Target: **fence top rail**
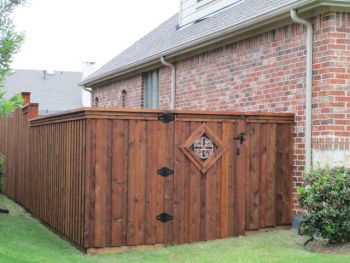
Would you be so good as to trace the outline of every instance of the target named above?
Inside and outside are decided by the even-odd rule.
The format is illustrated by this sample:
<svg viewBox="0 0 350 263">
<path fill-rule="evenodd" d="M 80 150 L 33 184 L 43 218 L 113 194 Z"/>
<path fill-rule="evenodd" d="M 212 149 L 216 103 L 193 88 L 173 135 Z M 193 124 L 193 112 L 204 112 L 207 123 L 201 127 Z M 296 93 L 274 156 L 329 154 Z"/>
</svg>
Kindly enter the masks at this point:
<svg viewBox="0 0 350 263">
<path fill-rule="evenodd" d="M 139 109 L 111 108 L 80 108 L 59 113 L 34 118 L 30 120 L 31 126 L 43 125 L 53 123 L 87 119 L 129 119 L 152 120 L 157 120 L 162 115 L 166 113 L 175 114 L 177 120 L 189 118 L 194 119 L 213 119 L 234 120 L 238 120 L 242 119 L 247 120 L 275 121 L 294 122 L 294 113 L 251 112 L 218 111 L 190 110 L 161 110 Z"/>
</svg>

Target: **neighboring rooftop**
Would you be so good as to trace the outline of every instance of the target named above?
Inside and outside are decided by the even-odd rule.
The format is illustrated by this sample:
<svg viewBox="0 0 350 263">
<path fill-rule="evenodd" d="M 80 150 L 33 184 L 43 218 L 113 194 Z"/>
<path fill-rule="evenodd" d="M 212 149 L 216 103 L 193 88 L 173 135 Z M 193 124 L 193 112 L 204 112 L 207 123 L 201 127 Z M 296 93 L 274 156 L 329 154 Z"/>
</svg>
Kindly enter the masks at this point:
<svg viewBox="0 0 350 263">
<path fill-rule="evenodd" d="M 16 94 L 23 92 L 31 92 L 31 101 L 39 103 L 39 114 L 43 115 L 82 107 L 82 89 L 77 85 L 82 79 L 82 73 L 80 72 L 57 71 L 27 70 L 16 69 L 6 80 L 4 88 L 0 88 L 6 90 L 6 97 L 11 97 Z"/>
<path fill-rule="evenodd" d="M 283 14 L 288 14 L 291 9 L 298 8 L 302 6 L 321 1 L 317 0 L 245 0 L 237 3 L 220 12 L 192 24 L 179 29 L 178 25 L 179 19 L 178 14 L 175 15 L 135 43 L 119 55 L 103 66 L 80 84 L 88 86 L 94 84 L 99 81 L 113 77 L 127 70 L 159 58 L 161 56 L 165 56 L 190 46 L 194 46 L 211 38 L 214 38 L 225 33 L 241 29 L 246 27 L 277 16 Z"/>
</svg>

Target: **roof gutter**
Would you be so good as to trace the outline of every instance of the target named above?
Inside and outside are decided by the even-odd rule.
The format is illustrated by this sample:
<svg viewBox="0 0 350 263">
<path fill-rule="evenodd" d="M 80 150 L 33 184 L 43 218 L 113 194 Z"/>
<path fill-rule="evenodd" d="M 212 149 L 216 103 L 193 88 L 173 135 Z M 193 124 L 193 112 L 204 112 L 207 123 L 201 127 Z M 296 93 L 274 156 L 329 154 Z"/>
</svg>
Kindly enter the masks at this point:
<svg viewBox="0 0 350 263">
<path fill-rule="evenodd" d="M 170 110 L 175 110 L 175 105 L 176 87 L 176 69 L 175 65 L 172 64 L 166 61 L 164 57 L 162 55 L 161 59 L 161 63 L 166 66 L 171 68 L 172 72 L 172 79 L 171 88 L 170 105 Z"/>
<path fill-rule="evenodd" d="M 306 92 L 305 96 L 306 100 L 306 111 L 305 116 L 306 114 L 305 131 L 305 172 L 309 172 L 311 168 L 312 158 L 312 98 L 313 82 L 312 84 L 313 76 L 313 28 L 312 24 L 308 21 L 299 17 L 298 16 L 296 10 L 291 10 L 290 13 L 292 20 L 296 23 L 306 26 L 307 30 L 307 56 L 306 85 Z"/>
<path fill-rule="evenodd" d="M 169 59 L 178 55 L 191 51 L 200 47 L 206 46 L 216 42 L 238 34 L 243 30 L 246 31 L 251 28 L 261 26 L 267 21 L 275 19 L 276 21 L 280 16 L 288 17 L 291 9 L 297 9 L 305 6 L 311 4 L 317 4 L 318 7 L 322 2 L 319 0 L 301 0 L 296 3 L 289 4 L 278 10 L 276 10 L 254 18 L 241 24 L 214 33 L 206 36 L 174 47 L 161 53 L 157 54 L 115 70 L 110 71 L 87 80 L 81 82 L 80 85 L 88 86 L 90 87 L 104 81 L 130 73 L 134 71 L 156 63 L 159 61 L 159 57 L 165 56 Z M 316 6 L 314 5 L 310 7 L 310 9 Z"/>
</svg>

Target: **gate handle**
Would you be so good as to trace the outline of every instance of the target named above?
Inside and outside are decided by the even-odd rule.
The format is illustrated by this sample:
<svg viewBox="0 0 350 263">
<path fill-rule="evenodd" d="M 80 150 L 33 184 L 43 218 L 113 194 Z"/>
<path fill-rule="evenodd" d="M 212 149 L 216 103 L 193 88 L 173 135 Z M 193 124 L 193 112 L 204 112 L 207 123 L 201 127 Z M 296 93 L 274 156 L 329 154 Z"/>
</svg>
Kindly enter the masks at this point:
<svg viewBox="0 0 350 263">
<path fill-rule="evenodd" d="M 233 140 L 239 140 L 241 145 L 242 144 L 244 144 L 242 143 L 246 140 L 245 135 L 246 134 L 242 133 L 238 136 L 233 138 L 235 139 Z"/>
</svg>

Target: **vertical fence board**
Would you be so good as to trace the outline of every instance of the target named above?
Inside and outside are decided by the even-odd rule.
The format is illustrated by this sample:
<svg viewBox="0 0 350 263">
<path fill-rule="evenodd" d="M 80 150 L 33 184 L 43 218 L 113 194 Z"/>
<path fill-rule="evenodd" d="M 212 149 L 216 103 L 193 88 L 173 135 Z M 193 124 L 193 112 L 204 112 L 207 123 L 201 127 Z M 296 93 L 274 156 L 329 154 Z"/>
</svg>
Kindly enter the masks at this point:
<svg viewBox="0 0 350 263">
<path fill-rule="evenodd" d="M 201 218 L 201 179 L 202 175 L 196 166 L 187 159 L 190 164 L 190 175 L 189 173 L 190 181 L 189 210 L 189 242 L 195 242 L 201 240 L 201 223 L 203 226 L 205 218 Z M 197 129 L 200 125 L 200 123 L 192 122 L 190 124 L 191 133 Z"/>
<path fill-rule="evenodd" d="M 278 145 L 277 154 L 277 177 L 276 181 L 277 187 L 276 193 L 277 197 L 276 203 L 277 213 L 277 224 L 280 225 L 291 224 L 291 205 L 292 207 L 291 198 L 292 181 L 291 176 L 291 166 L 292 144 L 292 125 L 285 125 L 277 124 L 277 147 Z"/>
<path fill-rule="evenodd" d="M 138 245 L 143 244 L 144 240 L 145 228 L 144 215 L 145 217 L 145 192 L 146 162 L 146 121 L 131 120 L 129 124 L 129 159 L 128 163 L 134 165 L 128 165 L 128 224 L 127 245 Z"/>
<path fill-rule="evenodd" d="M 234 212 L 234 197 L 235 191 L 233 187 L 234 185 L 234 158 L 235 160 L 234 151 L 235 147 L 234 146 L 233 136 L 234 132 L 234 124 L 228 123 L 223 123 L 222 134 L 222 140 L 224 145 L 231 145 L 226 153 L 222 158 L 221 186 L 220 221 L 220 229 L 222 238 L 229 237 L 234 235 L 234 226 L 233 222 L 237 220 L 234 219 L 235 210 Z"/>
<path fill-rule="evenodd" d="M 174 149 L 175 153 L 174 160 L 174 174 L 177 176 L 174 176 L 174 217 L 175 219 L 173 225 L 173 242 L 176 244 L 186 243 L 189 242 L 189 215 L 190 211 L 189 206 L 190 195 L 189 188 L 190 182 L 189 175 L 190 163 L 180 149 L 181 143 L 187 139 L 190 135 L 190 130 L 189 123 L 185 122 L 177 122 L 175 129 L 175 142 Z"/>
<path fill-rule="evenodd" d="M 127 195 L 128 173 L 128 121 L 119 120 L 114 120 L 113 123 L 113 133 L 112 137 L 113 142 L 112 163 L 112 215 L 111 235 L 112 233 L 111 242 L 111 246 L 119 246 L 126 245 L 127 216 Z"/>
<path fill-rule="evenodd" d="M 246 198 L 247 202 L 246 209 L 246 225 L 249 230 L 259 229 L 259 215 L 260 181 L 260 124 L 254 124 L 249 124 L 249 169 L 247 172 L 248 177 L 247 180 Z"/>
<path fill-rule="evenodd" d="M 146 186 L 145 184 L 146 191 L 146 195 L 145 228 L 145 244 L 157 244 L 157 228 L 158 222 L 156 221 L 157 211 L 156 193 L 157 191 L 157 180 L 161 179 L 157 173 L 157 170 L 161 168 L 158 164 L 158 150 L 159 146 L 158 129 L 158 121 L 149 121 L 147 127 L 147 157 Z"/>
<path fill-rule="evenodd" d="M 163 153 L 164 159 L 164 166 L 174 170 L 174 161 L 173 157 L 174 153 L 174 128 L 175 122 L 171 122 L 164 125 L 163 129 L 165 130 L 165 140 L 162 142 L 166 145 L 164 155 Z M 164 212 L 169 213 L 167 214 L 173 215 L 173 205 L 174 199 L 173 194 L 174 188 L 174 175 L 171 175 L 164 178 Z M 173 219 L 165 224 L 164 231 L 164 244 L 172 244 L 173 240 Z"/>
<path fill-rule="evenodd" d="M 234 164 L 235 164 L 234 185 L 234 220 L 230 223 L 234 225 L 234 235 L 244 235 L 246 228 L 246 196 L 245 194 L 247 182 L 246 183 L 247 178 L 249 159 L 249 138 L 242 144 L 236 140 L 234 144 L 235 146 L 235 151 L 239 150 L 240 155 L 236 157 Z M 248 138 L 248 132 L 245 130 L 248 129 L 245 121 L 241 120 L 237 122 L 235 136 L 237 139 L 243 132 Z"/>
<path fill-rule="evenodd" d="M 267 126 L 267 169 L 267 188 L 266 193 L 267 197 L 266 198 L 266 225 L 270 227 L 276 225 L 276 139 L 277 141 L 276 132 L 277 124 L 271 124 Z"/>
<path fill-rule="evenodd" d="M 267 159 L 267 124 L 261 124 L 260 127 L 260 160 L 260 189 L 259 194 L 260 192 L 259 207 L 259 216 L 260 220 L 259 224 L 259 228 L 263 228 L 266 227 L 266 214 L 267 192 Z"/>
<path fill-rule="evenodd" d="M 97 120 L 97 124 L 96 127 L 98 132 L 96 134 L 96 154 L 95 173 L 99 176 L 96 176 L 95 183 L 95 247 L 108 247 L 108 234 L 110 230 L 108 227 L 107 208 L 107 195 L 109 187 L 108 182 L 108 138 L 108 120 Z"/>
<path fill-rule="evenodd" d="M 219 159 L 201 178 L 205 180 L 204 195 L 201 200 L 202 204 L 201 207 L 205 208 L 200 210 L 204 211 L 200 214 L 205 218 L 205 236 L 201 238 L 205 240 L 210 240 L 215 239 L 220 237 L 220 225 L 218 224 L 220 221 L 220 216 L 219 212 L 220 206 L 220 191 L 221 163 L 221 159 Z M 217 137 L 221 140 L 221 128 L 219 123 L 210 123 L 208 125 Z"/>
</svg>

